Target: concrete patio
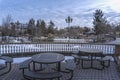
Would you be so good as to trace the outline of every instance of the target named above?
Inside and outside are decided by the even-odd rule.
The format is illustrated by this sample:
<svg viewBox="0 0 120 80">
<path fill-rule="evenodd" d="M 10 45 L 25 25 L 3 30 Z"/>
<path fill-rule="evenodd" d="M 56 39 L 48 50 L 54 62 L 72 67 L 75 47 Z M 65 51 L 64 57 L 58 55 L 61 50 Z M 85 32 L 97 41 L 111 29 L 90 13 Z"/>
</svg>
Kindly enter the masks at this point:
<svg viewBox="0 0 120 80">
<path fill-rule="evenodd" d="M 112 60 L 111 63 L 111 64 L 109 68 L 106 68 L 102 70 L 88 69 L 83 69 L 82 70 L 81 65 L 77 65 L 77 66 L 74 71 L 74 75 L 72 80 L 120 80 L 119 74 L 120 74 L 117 70 L 116 65 Z M 27 80 L 25 79 L 24 79 L 22 75 L 22 71 L 20 70 L 19 69 L 19 63 L 15 63 L 13 64 L 12 65 L 12 69 L 9 73 L 2 76 L 0 76 L 0 80 Z M 69 74 L 65 73 L 63 73 L 63 75 L 61 79 L 62 80 L 66 80 L 69 76 Z M 95 61 L 94 64 L 94 66 L 99 67 L 101 66 L 99 65 L 98 62 Z M 89 62 L 86 61 L 87 62 L 83 65 L 88 66 L 89 66 Z M 64 66 L 64 62 L 62 62 L 62 69 Z"/>
</svg>

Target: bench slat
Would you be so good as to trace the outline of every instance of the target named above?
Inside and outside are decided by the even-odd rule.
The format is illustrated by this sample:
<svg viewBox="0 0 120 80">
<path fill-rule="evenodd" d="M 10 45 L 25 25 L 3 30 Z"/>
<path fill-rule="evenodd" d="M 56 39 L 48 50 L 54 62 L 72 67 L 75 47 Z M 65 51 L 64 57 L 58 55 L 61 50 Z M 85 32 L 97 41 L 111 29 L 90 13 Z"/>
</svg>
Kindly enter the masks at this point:
<svg viewBox="0 0 120 80">
<path fill-rule="evenodd" d="M 25 72 L 24 76 L 37 79 L 50 79 L 63 77 L 62 76 L 60 72 L 55 72 L 45 73 L 41 73 L 30 71 L 26 71 L 28 72 Z"/>
<path fill-rule="evenodd" d="M 9 72 L 10 72 L 11 68 L 11 65 L 13 61 L 13 58 L 6 56 L 0 56 L 0 59 L 3 59 L 5 61 L 5 65 L 4 66 L 0 68 L 0 70 L 2 70 L 6 68 L 8 69 L 4 70 L 4 72 L 0 74 L 0 76 L 1 76 Z"/>
<path fill-rule="evenodd" d="M 30 59 L 28 59 L 26 60 L 21 63 L 20 64 L 19 69 L 25 69 L 29 68 L 29 64 L 33 61 Z"/>
<path fill-rule="evenodd" d="M 9 63 L 12 63 L 13 62 L 13 58 L 6 56 L 1 56 L 0 58 L 4 60 Z"/>
<path fill-rule="evenodd" d="M 76 66 L 75 62 L 73 61 L 75 60 L 70 59 L 66 60 L 67 64 L 66 65 L 66 69 L 70 70 L 74 70 Z"/>
</svg>

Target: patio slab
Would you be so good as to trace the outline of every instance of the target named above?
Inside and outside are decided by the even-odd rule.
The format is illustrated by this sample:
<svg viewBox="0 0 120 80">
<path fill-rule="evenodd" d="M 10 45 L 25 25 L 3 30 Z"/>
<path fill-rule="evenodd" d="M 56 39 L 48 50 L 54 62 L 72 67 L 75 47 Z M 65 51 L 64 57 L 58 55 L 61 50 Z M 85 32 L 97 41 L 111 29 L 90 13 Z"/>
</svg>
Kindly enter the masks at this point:
<svg viewBox="0 0 120 80">
<path fill-rule="evenodd" d="M 116 65 L 115 63 L 111 61 L 111 66 L 108 68 L 103 69 L 105 70 L 101 70 L 87 69 L 83 69 L 82 70 L 81 65 L 78 65 L 74 71 L 74 75 L 72 80 L 120 80 L 119 73 L 120 75 L 120 73 L 117 72 Z M 19 69 L 19 63 L 14 63 L 12 66 L 12 70 L 10 71 L 11 72 L 2 76 L 0 76 L 0 80 L 27 80 L 25 79 L 24 79 L 22 75 L 22 71 L 20 70 Z M 68 74 L 64 73 L 62 79 L 60 80 L 65 80 L 70 76 Z M 89 64 L 90 63 L 86 62 L 85 66 L 89 66 Z M 96 61 L 94 64 L 99 67 L 98 63 Z M 62 66 L 64 66 L 64 62 L 63 61 Z"/>
</svg>

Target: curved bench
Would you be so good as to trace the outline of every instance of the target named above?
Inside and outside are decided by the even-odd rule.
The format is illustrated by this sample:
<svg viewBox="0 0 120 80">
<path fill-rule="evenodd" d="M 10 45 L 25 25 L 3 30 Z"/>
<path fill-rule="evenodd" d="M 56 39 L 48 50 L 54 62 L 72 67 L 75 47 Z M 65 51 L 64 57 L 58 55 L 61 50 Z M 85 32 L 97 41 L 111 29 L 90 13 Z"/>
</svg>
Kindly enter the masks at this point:
<svg viewBox="0 0 120 80">
<path fill-rule="evenodd" d="M 24 76 L 24 69 L 29 69 L 30 71 L 30 63 L 33 61 L 30 59 L 28 59 L 26 60 L 21 63 L 20 62 L 19 69 L 23 69 L 22 70 Z"/>
<path fill-rule="evenodd" d="M 75 55 L 71 55 L 73 56 L 77 66 L 80 62 L 81 60 L 82 69 L 83 67 L 83 62 L 84 60 L 89 61 L 91 59 L 86 56 L 80 56 L 73 54 Z"/>
<path fill-rule="evenodd" d="M 24 73 L 24 77 L 28 79 L 29 78 L 30 79 L 34 79 L 32 80 L 37 79 L 52 79 L 50 80 L 55 79 L 56 79 L 60 80 L 60 76 L 61 78 L 62 76 L 60 72 L 51 72 L 47 73 L 43 72 L 45 73 L 40 73 L 32 71 L 28 71 Z"/>
<path fill-rule="evenodd" d="M 30 59 L 25 60 L 24 62 L 20 63 L 19 69 L 22 69 L 23 75 L 24 78 L 29 79 L 34 79 L 32 80 L 37 79 L 52 79 L 50 80 L 54 79 L 58 78 L 56 79 L 60 80 L 60 77 L 62 77 L 62 74 L 60 72 L 56 72 L 44 73 L 40 73 L 33 71 L 30 70 L 30 63 L 33 61 Z M 25 69 L 28 69 L 26 72 Z"/>
<path fill-rule="evenodd" d="M 67 59 L 66 62 L 66 68 L 65 66 L 66 70 L 68 70 L 71 74 L 71 75 L 69 79 L 66 80 L 71 80 L 73 78 L 73 74 L 74 70 L 76 67 L 76 65 L 73 59 Z"/>
<path fill-rule="evenodd" d="M 104 69 L 104 67 L 109 67 L 110 65 L 110 61 L 112 58 L 112 56 L 106 56 L 100 59 L 97 60 L 101 62 L 101 66 L 102 64 Z M 107 62 L 107 65 L 105 65 L 105 62 Z"/>
<path fill-rule="evenodd" d="M 1 76 L 9 72 L 10 72 L 11 68 L 11 65 L 13 61 L 13 58 L 6 56 L 0 56 L 0 60 L 1 59 L 5 61 L 5 66 L 1 67 L 0 71 L 1 70 L 8 68 L 9 69 L 0 74 L 0 76 Z"/>
</svg>

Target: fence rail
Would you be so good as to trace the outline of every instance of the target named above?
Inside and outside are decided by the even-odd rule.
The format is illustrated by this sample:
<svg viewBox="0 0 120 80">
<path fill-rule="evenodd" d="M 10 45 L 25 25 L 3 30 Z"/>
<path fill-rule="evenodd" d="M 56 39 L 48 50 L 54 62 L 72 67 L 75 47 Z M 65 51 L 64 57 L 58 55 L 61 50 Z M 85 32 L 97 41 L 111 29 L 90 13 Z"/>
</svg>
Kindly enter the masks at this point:
<svg viewBox="0 0 120 80">
<path fill-rule="evenodd" d="M 22 54 L 31 52 L 35 53 L 36 52 L 45 52 L 49 51 L 50 53 L 50 51 L 55 52 L 53 51 L 58 52 L 66 52 L 64 51 L 68 52 L 71 51 L 69 52 L 74 52 L 79 50 L 81 48 L 93 48 L 98 49 L 102 51 L 103 51 L 104 54 L 111 54 L 115 53 L 115 45 L 101 44 L 96 44 L 82 43 L 69 43 L 71 44 L 63 43 L 26 43 L 22 44 L 0 44 L 0 54 L 15 54 L 24 53 Z"/>
</svg>

